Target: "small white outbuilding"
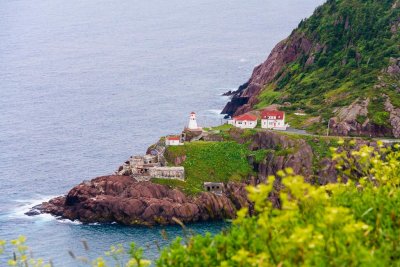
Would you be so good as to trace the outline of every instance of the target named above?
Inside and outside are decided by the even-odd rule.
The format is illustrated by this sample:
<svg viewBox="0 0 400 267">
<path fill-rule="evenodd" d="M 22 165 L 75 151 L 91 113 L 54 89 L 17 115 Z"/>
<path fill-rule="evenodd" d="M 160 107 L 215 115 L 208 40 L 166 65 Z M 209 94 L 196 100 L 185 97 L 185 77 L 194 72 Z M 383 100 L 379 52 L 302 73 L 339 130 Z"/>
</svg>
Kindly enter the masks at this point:
<svg viewBox="0 0 400 267">
<path fill-rule="evenodd" d="M 169 136 L 167 137 L 166 138 L 166 142 L 165 140 L 166 146 L 176 146 L 184 144 L 181 142 L 181 138 L 178 136 Z"/>
</svg>

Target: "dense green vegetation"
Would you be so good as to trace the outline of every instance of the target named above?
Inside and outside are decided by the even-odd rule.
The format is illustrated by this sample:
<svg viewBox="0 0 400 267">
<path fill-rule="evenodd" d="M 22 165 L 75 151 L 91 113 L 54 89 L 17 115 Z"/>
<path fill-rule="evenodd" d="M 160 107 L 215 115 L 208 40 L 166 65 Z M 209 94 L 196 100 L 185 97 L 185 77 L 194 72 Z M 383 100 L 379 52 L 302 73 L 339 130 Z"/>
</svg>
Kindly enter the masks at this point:
<svg viewBox="0 0 400 267">
<path fill-rule="evenodd" d="M 156 265 L 161 266 L 372 266 L 400 266 L 400 217 L 398 213 L 400 205 L 400 151 L 397 145 L 392 148 L 364 146 L 355 151 L 352 142 L 345 143 L 335 138 L 329 138 L 288 134 L 292 138 L 304 139 L 313 149 L 315 171 L 319 168 L 318 164 L 323 157 L 332 157 L 336 160 L 340 179 L 343 183 L 315 186 L 307 183 L 289 169 L 279 172 L 277 177 L 269 177 L 268 183 L 248 188 L 250 198 L 255 204 L 255 213 L 251 214 L 248 209 L 242 209 L 229 229 L 215 236 L 208 235 L 177 239 L 171 246 L 164 249 Z M 368 115 L 356 117 L 360 125 L 368 119 L 376 125 L 388 127 L 389 113 L 384 110 L 384 93 L 396 107 L 400 107 L 400 96 L 397 90 L 400 86 L 399 77 L 391 77 L 382 71 L 389 65 L 389 58 L 400 58 L 400 33 L 391 31 L 391 26 L 400 19 L 400 7 L 393 8 L 396 0 L 328 0 L 326 4 L 318 8 L 312 17 L 301 22 L 293 34 L 307 38 L 313 43 L 312 50 L 284 68 L 272 83 L 268 84 L 258 97 L 260 101 L 255 107 L 260 109 L 273 103 L 282 104 L 289 101 L 282 109 L 288 112 L 287 119 L 292 126 L 322 133 L 326 131 L 329 118 L 333 116 L 336 109 L 350 104 L 358 98 L 369 98 Z M 282 156 L 293 154 L 296 148 L 249 151 L 248 145 L 231 141 L 229 124 L 208 130 L 221 134 L 225 142 L 192 142 L 181 146 L 167 147 L 166 156 L 170 164 L 177 162 L 186 168 L 186 181 L 152 179 L 157 183 L 178 187 L 188 194 L 195 194 L 203 190 L 203 181 L 223 182 L 244 180 L 253 170 L 248 161 L 249 156 L 259 163 L 270 153 Z M 8 243 L 0 240 L 0 254 L 12 252 L 8 266 L 51 266 L 31 257 L 24 238 L 21 237 Z M 114 266 L 149 266 L 150 262 L 142 259 L 142 251 L 133 245 L 126 251 L 120 246 L 112 247 L 105 255 L 115 262 Z M 92 261 L 75 257 L 79 265 L 108 266 L 103 257 Z M 258 133 L 259 129 L 244 131 L 240 137 L 246 139 Z M 308 115 L 299 117 L 292 113 L 300 109 Z M 275 197 L 280 206 L 272 206 L 271 197 Z M 321 116 L 320 123 L 314 123 L 313 118 Z M 284 187 L 278 192 L 276 188 L 279 182 Z M 330 148 L 345 145 L 345 149 Z M 373 86 L 382 83 L 386 84 L 377 88 Z"/>
<path fill-rule="evenodd" d="M 168 147 L 165 154 L 169 163 L 174 163 L 177 158 L 185 159 L 182 165 L 185 167 L 185 182 L 181 182 L 177 186 L 187 193 L 194 194 L 203 191 L 203 182 L 217 182 L 240 181 L 248 176 L 253 171 L 246 157 L 252 153 L 245 146 L 234 142 L 206 142 L 200 141 L 198 142 L 185 143 L 183 146 L 172 146 Z M 155 182 L 159 182 L 165 184 L 169 184 L 169 181 L 165 180 L 154 179 Z"/>
<path fill-rule="evenodd" d="M 374 124 L 383 125 L 388 124 L 388 115 L 381 102 L 382 94 L 388 95 L 395 106 L 399 107 L 400 97 L 396 90 L 400 87 L 399 77 L 391 77 L 381 71 L 389 66 L 390 58 L 400 58 L 400 36 L 399 31 L 394 31 L 390 28 L 400 20 L 400 7 L 394 8 L 395 0 L 329 0 L 315 11 L 312 17 L 301 22 L 291 36 L 303 36 L 312 43 L 311 51 L 301 56 L 294 62 L 284 67 L 272 83 L 266 85 L 265 89 L 259 95 L 259 102 L 254 108 L 261 108 L 274 103 L 281 104 L 289 102 L 293 105 L 282 108 L 290 114 L 299 109 L 303 110 L 311 117 L 321 116 L 321 122 L 317 128 L 305 122 L 304 118 L 289 116 L 288 120 L 292 125 L 320 132 L 326 127 L 329 118 L 333 117 L 336 108 L 349 105 L 358 98 L 371 98 L 368 116 Z M 385 84 L 378 89 L 373 87 L 378 84 Z"/>
<path fill-rule="evenodd" d="M 289 169 L 278 173 L 279 179 L 271 176 L 266 184 L 261 184 L 255 187 L 248 187 L 249 197 L 254 203 L 255 213 L 250 215 L 247 208 L 240 210 L 237 218 L 229 229 L 217 235 L 194 236 L 177 239 L 168 247 L 163 250 L 161 256 L 156 262 L 157 266 L 328 266 L 398 266 L 400 262 L 400 217 L 398 213 L 400 202 L 400 145 L 389 148 L 380 144 L 376 147 L 364 146 L 355 151 L 355 141 L 338 141 L 339 148 L 331 148 L 330 152 L 337 165 L 339 176 L 344 183 L 315 186 L 305 182 L 303 177 L 296 175 Z M 149 266 L 150 262 L 142 258 L 142 250 L 137 249 L 133 243 L 128 251 L 121 246 L 112 247 L 103 257 L 91 260 L 70 254 L 80 265 L 102 267 L 109 266 Z M 9 266 L 52 266 L 49 264 L 45 265 L 42 260 L 34 260 L 26 247 L 25 238 L 21 237 L 10 242 L 15 253 L 8 262 Z M 9 252 L 5 241 L 0 241 L 0 253 Z M 274 206 L 271 201 L 271 195 L 279 198 L 279 206 Z M 285 186 L 278 192 L 275 186 L 277 182 Z"/>
<path fill-rule="evenodd" d="M 180 165 L 185 167 L 185 181 L 179 181 L 167 179 L 152 179 L 152 182 L 160 184 L 167 185 L 177 188 L 191 195 L 196 194 L 203 191 L 203 182 L 218 182 L 241 181 L 246 179 L 248 175 L 254 173 L 253 166 L 251 166 L 249 158 L 252 157 L 255 163 L 260 163 L 270 154 L 287 157 L 291 155 L 300 149 L 300 142 L 297 146 L 285 148 L 278 146 L 268 149 L 258 149 L 254 151 L 250 150 L 252 140 L 257 133 L 265 131 L 264 129 L 249 129 L 239 130 L 229 125 L 225 124 L 220 126 L 208 129 L 208 131 L 223 137 L 227 141 L 217 142 L 209 142 L 199 141 L 187 143 L 182 146 L 172 146 L 167 148 L 165 155 L 169 165 L 173 165 L 178 161 Z M 315 174 L 320 167 L 320 163 L 323 158 L 330 158 L 332 154 L 329 148 L 337 145 L 339 137 L 310 136 L 293 133 L 280 132 L 279 134 L 284 135 L 291 139 L 305 140 L 310 146 L 313 152 L 313 170 Z M 241 139 L 249 141 L 240 144 L 233 140 L 233 135 L 240 136 Z"/>
<path fill-rule="evenodd" d="M 170 248 L 165 249 L 157 263 L 158 266 L 396 266 L 400 264 L 400 246 L 398 237 L 400 233 L 400 218 L 397 211 L 400 203 L 400 163 L 400 153 L 397 146 L 393 151 L 380 147 L 377 152 L 374 148 L 365 146 L 358 151 L 353 151 L 350 155 L 334 148 L 333 155 L 338 162 L 341 178 L 350 180 L 345 184 L 333 184 L 318 187 L 305 183 L 302 177 L 293 174 L 291 170 L 278 173 L 285 187 L 279 192 L 280 208 L 273 207 L 269 199 L 274 189 L 274 177 L 270 177 L 268 183 L 249 188 L 249 198 L 255 202 L 256 215 L 250 217 L 247 209 L 241 210 L 229 231 L 216 235 L 196 236 L 187 240 L 177 239 Z"/>
<path fill-rule="evenodd" d="M 368 110 L 371 115 L 370 117 L 372 122 L 373 122 L 378 125 L 383 126 L 388 126 L 389 120 L 389 116 L 390 114 L 384 110 L 384 101 L 385 101 L 382 96 L 378 96 L 380 97 L 375 97 L 373 105 L 369 105 Z"/>
</svg>

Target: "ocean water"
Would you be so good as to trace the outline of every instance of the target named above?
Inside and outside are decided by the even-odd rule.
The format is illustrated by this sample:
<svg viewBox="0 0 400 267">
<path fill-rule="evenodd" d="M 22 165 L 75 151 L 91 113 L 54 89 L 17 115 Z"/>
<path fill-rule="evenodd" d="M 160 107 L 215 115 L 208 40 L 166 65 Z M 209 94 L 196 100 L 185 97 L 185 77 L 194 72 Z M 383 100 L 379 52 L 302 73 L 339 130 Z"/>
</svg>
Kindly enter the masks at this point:
<svg viewBox="0 0 400 267">
<path fill-rule="evenodd" d="M 87 0 L 83 1 L 41 0 L 1 0 L 0 8 L 0 238 L 9 240 L 22 234 L 28 236 L 28 243 L 35 256 L 53 260 L 55 266 L 79 266 L 68 254 L 68 250 L 94 258 L 115 243 L 127 244 L 132 241 L 145 248 L 145 258 L 156 259 L 159 253 L 156 243 L 163 247 L 174 237 L 182 235 L 181 229 L 175 226 L 150 228 L 113 225 L 83 225 L 78 222 L 60 221 L 46 215 L 28 217 L 23 214 L 32 206 L 54 196 L 63 194 L 83 180 L 111 173 L 131 155 L 144 153 L 145 149 L 163 135 L 179 132 L 186 125 L 190 111 L 197 111 L 199 124 L 203 126 L 215 125 L 221 122 L 220 112 L 227 100 L 219 95 L 228 90 L 235 89 L 249 78 L 254 66 L 262 62 L 276 43 L 287 36 L 302 18 L 308 17 L 323 0 L 218 0 L 172 0 L 168 1 L 154 0 Z M 188 227 L 201 234 L 207 232 L 216 233 L 226 225 L 222 222 L 194 224 Z M 89 243 L 90 251 L 85 253 L 81 242 L 83 238 Z M 164 229 L 170 238 L 164 241 L 160 233 Z M 5 266 L 5 257 L 0 255 L 0 266 Z"/>
</svg>

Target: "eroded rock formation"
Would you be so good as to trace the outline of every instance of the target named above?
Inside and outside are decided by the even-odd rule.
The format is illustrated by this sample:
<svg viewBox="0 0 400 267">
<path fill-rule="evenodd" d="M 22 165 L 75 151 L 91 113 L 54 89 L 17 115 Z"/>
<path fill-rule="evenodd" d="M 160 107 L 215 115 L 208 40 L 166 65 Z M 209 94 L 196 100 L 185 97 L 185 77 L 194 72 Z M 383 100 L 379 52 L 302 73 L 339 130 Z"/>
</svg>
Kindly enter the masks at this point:
<svg viewBox="0 0 400 267">
<path fill-rule="evenodd" d="M 138 182 L 131 177 L 114 175 L 99 177 L 75 186 L 66 196 L 57 197 L 34 208 L 40 212 L 52 214 L 59 217 L 72 220 L 78 220 L 85 223 L 91 223 L 95 222 L 108 223 L 115 222 L 126 225 L 144 225 L 167 224 L 176 224 L 175 218 L 185 223 L 201 221 L 234 218 L 237 210 L 244 206 L 249 205 L 244 184 L 227 183 L 226 194 L 220 196 L 212 193 L 204 192 L 195 197 L 187 196 L 178 190 L 149 182 Z"/>
<path fill-rule="evenodd" d="M 258 163 L 253 163 L 258 175 L 259 182 L 264 182 L 269 175 L 275 175 L 277 171 L 288 168 L 292 168 L 296 173 L 308 178 L 312 176 L 312 170 L 313 152 L 311 146 L 302 139 L 297 139 L 271 131 L 267 131 L 257 132 L 254 136 L 243 138 L 243 131 L 239 129 L 232 129 L 230 136 L 236 141 L 240 143 L 249 143 L 249 149 L 255 151 L 260 149 L 264 149 L 270 152 L 266 155 L 265 159 Z"/>
<path fill-rule="evenodd" d="M 164 185 L 155 184 L 151 182 L 139 182 L 131 176 L 115 175 L 99 177 L 90 181 L 86 181 L 76 186 L 65 196 L 57 197 L 34 208 L 29 214 L 49 213 L 59 217 L 89 223 L 97 222 L 104 223 L 115 222 L 126 225 L 176 224 L 176 218 L 184 223 L 212 220 L 230 219 L 235 217 L 237 210 L 243 207 L 249 207 L 252 211 L 252 204 L 247 198 L 247 193 L 245 187 L 249 184 L 264 183 L 269 175 L 275 175 L 280 170 L 287 168 L 292 168 L 296 174 L 304 176 L 308 182 L 315 184 L 324 184 L 337 181 L 336 163 L 329 158 L 319 156 L 309 143 L 327 142 L 318 138 L 308 140 L 304 138 L 297 138 L 271 131 L 262 131 L 249 135 L 244 135 L 244 130 L 233 128 L 228 132 L 231 140 L 247 145 L 250 150 L 255 151 L 262 149 L 266 151 L 265 157 L 258 161 L 250 155 L 248 159 L 255 172 L 249 176 L 247 180 L 242 183 L 227 183 L 221 195 L 208 192 L 203 192 L 195 196 L 189 196 L 178 190 Z M 172 163 L 181 164 L 185 159 L 185 155 L 181 155 L 174 160 L 171 155 Z M 271 195 L 271 201 L 279 207 L 279 195 Z M 358 138 L 357 146 L 364 144 L 371 144 Z M 274 184 L 278 190 L 281 186 L 279 177 Z"/>
<path fill-rule="evenodd" d="M 372 123 L 368 117 L 368 106 L 372 100 L 368 99 L 364 100 L 357 100 L 350 105 L 342 108 L 337 111 L 337 116 L 330 119 L 330 133 L 334 135 L 345 136 L 351 135 L 356 136 L 383 137 L 392 136 L 396 138 L 400 138 L 400 109 L 393 106 L 388 95 L 382 95 L 385 99 L 384 109 L 389 115 L 389 120 L 387 124 L 389 126 L 383 125 L 379 125 Z"/>
</svg>

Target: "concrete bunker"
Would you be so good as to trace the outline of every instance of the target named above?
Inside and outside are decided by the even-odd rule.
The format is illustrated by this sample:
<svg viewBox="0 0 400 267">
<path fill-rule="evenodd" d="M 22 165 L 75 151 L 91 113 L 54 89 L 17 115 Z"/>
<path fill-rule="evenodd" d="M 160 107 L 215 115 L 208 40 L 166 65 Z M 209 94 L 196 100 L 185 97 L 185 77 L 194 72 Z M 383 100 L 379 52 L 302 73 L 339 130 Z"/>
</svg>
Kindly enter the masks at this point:
<svg viewBox="0 0 400 267">
<path fill-rule="evenodd" d="M 204 189 L 206 192 L 210 192 L 218 195 L 222 195 L 222 194 L 224 190 L 224 185 L 223 183 L 215 182 L 204 182 L 203 187 L 204 185 Z"/>
</svg>

